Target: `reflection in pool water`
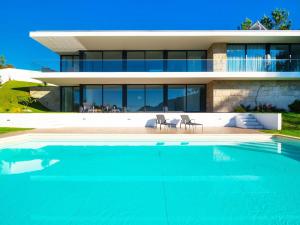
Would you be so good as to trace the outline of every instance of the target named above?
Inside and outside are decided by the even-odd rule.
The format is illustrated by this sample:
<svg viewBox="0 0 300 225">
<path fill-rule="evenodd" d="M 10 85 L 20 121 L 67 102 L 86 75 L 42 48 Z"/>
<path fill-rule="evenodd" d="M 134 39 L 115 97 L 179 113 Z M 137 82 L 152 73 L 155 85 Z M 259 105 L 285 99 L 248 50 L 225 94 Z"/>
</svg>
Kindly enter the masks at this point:
<svg viewBox="0 0 300 225">
<path fill-rule="evenodd" d="M 8 162 L 4 160 L 0 161 L 0 174 L 6 175 L 13 174 L 18 174 L 30 172 L 38 171 L 42 170 L 59 162 L 59 160 L 54 160 L 56 159 L 51 160 L 47 160 L 35 159 L 34 160 L 22 161 L 12 162 Z"/>
</svg>

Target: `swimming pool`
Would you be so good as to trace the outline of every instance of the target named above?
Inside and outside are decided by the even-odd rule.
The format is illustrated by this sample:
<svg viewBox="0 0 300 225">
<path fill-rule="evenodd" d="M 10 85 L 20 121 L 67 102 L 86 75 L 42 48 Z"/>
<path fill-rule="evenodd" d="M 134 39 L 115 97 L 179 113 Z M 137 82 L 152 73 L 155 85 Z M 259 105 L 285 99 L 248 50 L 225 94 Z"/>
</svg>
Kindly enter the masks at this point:
<svg viewBox="0 0 300 225">
<path fill-rule="evenodd" d="M 49 139 L 25 141 L 8 145 L 0 148 L 0 224 L 7 225 L 92 225 L 96 224 L 115 225 L 162 225 L 237 224 L 241 225 L 284 224 L 300 224 L 300 141 L 286 139 L 240 140 L 226 138 L 220 139 L 212 138 L 192 141 L 181 140 L 177 141 L 98 141 L 72 140 L 66 141 Z"/>
</svg>

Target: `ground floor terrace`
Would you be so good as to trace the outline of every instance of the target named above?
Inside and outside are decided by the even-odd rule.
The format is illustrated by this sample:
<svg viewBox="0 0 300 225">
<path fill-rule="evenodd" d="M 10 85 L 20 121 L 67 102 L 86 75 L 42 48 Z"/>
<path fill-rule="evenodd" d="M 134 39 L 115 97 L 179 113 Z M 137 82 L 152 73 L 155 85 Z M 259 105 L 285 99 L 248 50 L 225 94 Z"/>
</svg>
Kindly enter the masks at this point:
<svg viewBox="0 0 300 225">
<path fill-rule="evenodd" d="M 126 128 L 122 127 L 116 128 L 107 128 L 93 127 L 95 128 L 87 127 L 66 127 L 62 128 L 41 128 L 29 130 L 19 131 L 1 134 L 0 133 L 0 138 L 13 137 L 21 135 L 39 135 L 43 136 L 48 135 L 68 135 L 73 136 L 80 135 L 102 135 L 102 138 L 108 138 L 112 135 L 118 135 L 119 138 L 123 137 L 137 137 L 141 134 L 141 137 L 147 137 L 144 135 L 156 135 L 159 137 L 166 135 L 170 137 L 176 135 L 178 138 L 183 137 L 188 137 L 185 135 L 189 135 L 191 137 L 199 137 L 209 135 L 249 135 L 264 134 L 259 130 L 249 129 L 245 129 L 233 127 L 206 127 L 203 131 L 200 129 L 166 129 L 142 128 Z"/>
</svg>

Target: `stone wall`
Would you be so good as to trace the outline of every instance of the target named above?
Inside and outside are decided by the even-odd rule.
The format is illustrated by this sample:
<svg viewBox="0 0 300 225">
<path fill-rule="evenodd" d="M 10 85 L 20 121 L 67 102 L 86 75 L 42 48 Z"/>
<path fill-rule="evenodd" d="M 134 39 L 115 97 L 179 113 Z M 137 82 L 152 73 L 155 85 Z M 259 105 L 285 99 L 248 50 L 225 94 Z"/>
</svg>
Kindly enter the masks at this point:
<svg viewBox="0 0 300 225">
<path fill-rule="evenodd" d="M 255 106 L 257 101 L 258 104 L 271 104 L 274 106 L 288 110 L 288 105 L 292 103 L 295 99 L 300 99 L 300 81 L 223 81 L 213 81 L 208 84 L 208 90 L 214 89 L 213 90 L 210 97 L 207 97 L 208 102 L 208 110 L 212 110 L 215 112 L 233 112 L 235 108 L 241 104 Z M 209 98 L 213 99 L 213 103 L 209 103 L 210 102 Z"/>
<path fill-rule="evenodd" d="M 211 59 L 211 61 L 209 61 L 208 66 L 209 71 L 220 72 L 226 72 L 227 70 L 227 44 L 225 43 L 213 43 L 209 48 L 207 54 L 208 59 Z"/>
<path fill-rule="evenodd" d="M 55 86 L 46 86 L 44 87 L 31 87 L 30 89 L 30 93 L 31 97 L 38 99 L 39 102 L 46 107 L 52 111 L 60 112 L 60 88 Z"/>
</svg>

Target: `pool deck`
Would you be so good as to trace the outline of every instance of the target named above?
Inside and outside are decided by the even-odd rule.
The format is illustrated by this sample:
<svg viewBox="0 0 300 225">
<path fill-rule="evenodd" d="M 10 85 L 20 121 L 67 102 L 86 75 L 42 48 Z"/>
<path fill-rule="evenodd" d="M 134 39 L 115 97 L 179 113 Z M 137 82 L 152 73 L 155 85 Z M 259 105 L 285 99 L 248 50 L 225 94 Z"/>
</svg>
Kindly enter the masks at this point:
<svg viewBox="0 0 300 225">
<path fill-rule="evenodd" d="M 204 128 L 203 134 L 200 127 L 195 130 L 191 129 L 187 129 L 181 128 L 183 129 L 169 128 L 170 129 L 162 128 L 161 130 L 158 128 L 94 128 L 88 127 L 90 128 L 84 127 L 69 127 L 67 128 L 62 128 L 40 129 L 36 129 L 24 131 L 13 132 L 2 134 L 1 133 L 0 138 L 9 137 L 24 134 L 138 134 L 181 134 L 200 134 L 198 135 L 205 134 L 258 134 L 262 133 L 258 130 L 250 129 L 245 129 L 230 127 L 210 127 Z"/>
</svg>

